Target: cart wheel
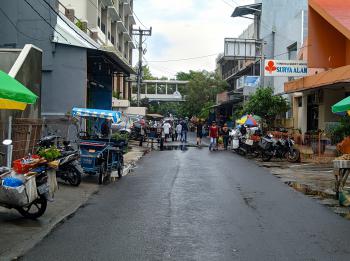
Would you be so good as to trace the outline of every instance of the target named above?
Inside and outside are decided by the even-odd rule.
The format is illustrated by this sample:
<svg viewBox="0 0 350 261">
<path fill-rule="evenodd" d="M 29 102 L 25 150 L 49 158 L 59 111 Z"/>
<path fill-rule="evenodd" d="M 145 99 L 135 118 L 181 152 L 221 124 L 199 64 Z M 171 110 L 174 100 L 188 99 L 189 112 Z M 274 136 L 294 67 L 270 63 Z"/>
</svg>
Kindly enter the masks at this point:
<svg viewBox="0 0 350 261">
<path fill-rule="evenodd" d="M 15 209 L 23 216 L 23 217 L 31 219 L 35 219 L 38 218 L 44 214 L 46 210 L 47 206 L 47 200 L 44 196 L 40 195 L 39 198 L 38 198 L 32 202 L 32 203 L 25 207 L 19 207 Z"/>
<path fill-rule="evenodd" d="M 100 170 L 98 180 L 98 184 L 103 184 L 105 180 L 105 176 L 107 175 L 106 172 L 106 167 L 105 163 L 103 163 L 100 168 Z"/>
</svg>

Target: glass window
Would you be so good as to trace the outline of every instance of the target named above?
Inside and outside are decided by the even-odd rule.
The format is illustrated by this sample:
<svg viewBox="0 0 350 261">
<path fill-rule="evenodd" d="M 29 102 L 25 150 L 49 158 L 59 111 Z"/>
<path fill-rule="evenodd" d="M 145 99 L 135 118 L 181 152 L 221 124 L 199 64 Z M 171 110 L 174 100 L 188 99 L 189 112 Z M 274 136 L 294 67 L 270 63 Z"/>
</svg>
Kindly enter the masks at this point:
<svg viewBox="0 0 350 261">
<path fill-rule="evenodd" d="M 165 84 L 158 84 L 157 87 L 157 93 L 160 94 L 166 94 L 166 88 Z"/>
<path fill-rule="evenodd" d="M 156 94 L 156 88 L 155 84 L 148 84 L 147 87 L 147 93 L 150 94 Z"/>
<path fill-rule="evenodd" d="M 174 84 L 168 84 L 168 94 L 174 94 L 174 93 L 176 90 L 176 85 Z"/>
</svg>

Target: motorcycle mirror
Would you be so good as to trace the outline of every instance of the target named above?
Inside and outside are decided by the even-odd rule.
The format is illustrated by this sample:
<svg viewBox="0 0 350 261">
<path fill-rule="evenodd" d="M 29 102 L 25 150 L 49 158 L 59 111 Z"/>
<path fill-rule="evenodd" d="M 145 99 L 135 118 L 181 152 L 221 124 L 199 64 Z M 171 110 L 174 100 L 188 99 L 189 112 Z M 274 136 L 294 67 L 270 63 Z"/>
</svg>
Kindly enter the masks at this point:
<svg viewBox="0 0 350 261">
<path fill-rule="evenodd" d="M 3 140 L 2 144 L 6 146 L 8 146 L 12 144 L 12 140 L 10 139 L 5 139 L 7 140 Z"/>
</svg>

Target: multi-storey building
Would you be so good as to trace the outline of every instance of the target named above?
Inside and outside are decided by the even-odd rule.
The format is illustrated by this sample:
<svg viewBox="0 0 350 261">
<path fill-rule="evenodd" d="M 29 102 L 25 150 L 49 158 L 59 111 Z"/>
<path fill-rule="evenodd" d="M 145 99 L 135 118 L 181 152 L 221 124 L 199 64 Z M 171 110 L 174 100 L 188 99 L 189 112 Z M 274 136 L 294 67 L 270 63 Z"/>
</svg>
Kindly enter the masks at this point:
<svg viewBox="0 0 350 261">
<path fill-rule="evenodd" d="M 243 91 L 243 96 L 249 96 L 257 86 L 272 87 L 276 95 L 280 95 L 284 94 L 284 82 L 291 79 L 287 77 L 265 77 L 263 73 L 261 74 L 265 59 L 292 60 L 297 60 L 299 51 L 303 48 L 304 43 L 307 36 L 307 0 L 292 1 L 284 0 L 256 0 L 255 4 L 240 6 L 236 7 L 232 15 L 234 17 L 252 18 L 253 22 L 238 38 L 232 39 L 225 39 L 225 46 L 235 46 L 237 50 L 233 50 L 241 56 L 232 56 L 232 51 L 225 50 L 225 54 L 219 61 L 221 68 L 223 78 L 228 82 L 231 88 L 231 92 L 236 92 L 235 96 L 239 98 L 239 93 Z M 293 115 L 291 110 L 287 116 L 292 121 Z M 249 76 L 263 76 L 258 80 Z M 241 42 L 242 40 L 247 42 L 236 44 L 232 44 L 232 42 Z M 249 82 L 256 80 L 253 85 Z M 243 53 L 237 51 L 243 49 Z"/>
<path fill-rule="evenodd" d="M 49 117 L 61 117 L 68 113 L 75 106 L 103 109 L 112 109 L 112 96 L 122 99 L 129 99 L 131 95 L 128 77 L 135 72 L 132 67 L 132 50 L 134 46 L 131 33 L 132 27 L 135 22 L 133 18 L 133 0 L 44 0 L 40 1 L 28 0 L 15 0 L 0 3 L 0 7 L 7 13 L 8 17 L 0 15 L 1 32 L 0 46 L 19 48 L 30 42 L 43 50 L 41 105 L 42 116 Z"/>
</svg>

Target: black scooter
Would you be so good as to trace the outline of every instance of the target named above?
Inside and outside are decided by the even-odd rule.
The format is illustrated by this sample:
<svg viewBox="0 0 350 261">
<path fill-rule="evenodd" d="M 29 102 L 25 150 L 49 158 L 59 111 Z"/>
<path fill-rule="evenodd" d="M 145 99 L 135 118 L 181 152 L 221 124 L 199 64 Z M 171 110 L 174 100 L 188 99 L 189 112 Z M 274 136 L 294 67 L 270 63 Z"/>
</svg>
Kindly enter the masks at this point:
<svg viewBox="0 0 350 261">
<path fill-rule="evenodd" d="M 262 150 L 261 156 L 263 161 L 270 161 L 273 157 L 281 159 L 286 158 L 288 162 L 294 163 L 299 162 L 300 158 L 300 151 L 294 147 L 294 142 L 293 140 L 289 138 L 281 139 L 275 139 L 274 140 L 272 136 L 266 136 L 261 139 L 261 143 L 259 144 Z"/>
<path fill-rule="evenodd" d="M 63 146 L 57 146 L 61 153 L 61 157 L 58 159 L 59 163 L 59 167 L 56 172 L 56 176 L 66 182 L 67 182 L 73 186 L 79 186 L 81 182 L 81 178 L 84 173 L 79 163 L 80 156 L 78 151 L 73 149 L 69 141 L 63 141 Z M 55 145 L 55 141 L 56 143 L 60 137 L 55 135 L 51 135 L 42 138 L 38 144 L 40 148 L 48 148 Z"/>
</svg>

